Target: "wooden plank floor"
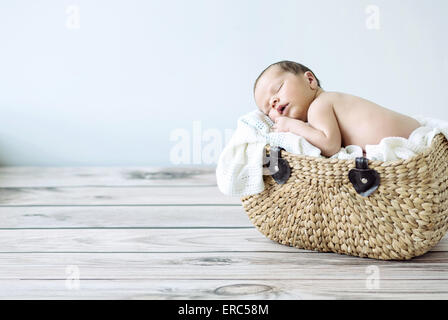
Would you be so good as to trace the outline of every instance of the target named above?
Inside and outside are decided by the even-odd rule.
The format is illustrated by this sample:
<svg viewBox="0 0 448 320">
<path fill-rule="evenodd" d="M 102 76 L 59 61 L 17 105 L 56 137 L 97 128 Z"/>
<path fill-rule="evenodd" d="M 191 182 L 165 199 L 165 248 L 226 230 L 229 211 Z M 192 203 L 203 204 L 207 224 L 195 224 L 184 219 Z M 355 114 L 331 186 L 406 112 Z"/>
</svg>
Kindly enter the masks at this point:
<svg viewBox="0 0 448 320">
<path fill-rule="evenodd" d="M 217 188 L 214 169 L 182 168 L 70 168 L 0 167 L 0 299 L 282 299 L 448 299 L 448 236 L 430 252 L 409 262 L 381 261 L 295 249 L 272 242 L 257 231 L 247 217 L 238 198 L 223 196 Z"/>
</svg>

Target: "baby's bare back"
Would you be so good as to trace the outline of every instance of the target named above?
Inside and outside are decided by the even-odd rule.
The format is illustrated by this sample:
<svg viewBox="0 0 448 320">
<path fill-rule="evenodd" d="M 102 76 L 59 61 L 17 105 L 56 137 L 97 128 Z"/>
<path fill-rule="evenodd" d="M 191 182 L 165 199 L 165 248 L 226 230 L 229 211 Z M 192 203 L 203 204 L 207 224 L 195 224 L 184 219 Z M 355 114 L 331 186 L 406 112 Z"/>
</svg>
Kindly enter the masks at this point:
<svg viewBox="0 0 448 320">
<path fill-rule="evenodd" d="M 365 151 L 365 145 L 370 144 L 378 144 L 384 137 L 399 137 L 408 138 L 413 131 L 420 126 L 419 122 L 411 117 L 399 113 L 385 108 L 368 100 L 348 94 L 332 92 L 326 92 L 324 93 L 333 103 L 333 109 L 339 125 L 342 141 L 342 148 L 351 145 L 356 145 L 361 146 Z"/>
</svg>

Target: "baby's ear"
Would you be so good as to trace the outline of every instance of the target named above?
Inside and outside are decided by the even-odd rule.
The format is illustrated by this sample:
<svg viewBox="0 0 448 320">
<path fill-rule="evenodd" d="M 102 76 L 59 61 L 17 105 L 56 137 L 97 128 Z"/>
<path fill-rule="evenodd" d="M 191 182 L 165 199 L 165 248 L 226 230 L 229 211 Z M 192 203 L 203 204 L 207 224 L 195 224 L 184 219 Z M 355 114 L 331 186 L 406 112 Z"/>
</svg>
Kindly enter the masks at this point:
<svg viewBox="0 0 448 320">
<path fill-rule="evenodd" d="M 307 84 L 311 87 L 312 90 L 317 89 L 318 85 L 317 81 L 314 75 L 311 71 L 306 71 L 304 74 L 305 79 Z"/>
</svg>

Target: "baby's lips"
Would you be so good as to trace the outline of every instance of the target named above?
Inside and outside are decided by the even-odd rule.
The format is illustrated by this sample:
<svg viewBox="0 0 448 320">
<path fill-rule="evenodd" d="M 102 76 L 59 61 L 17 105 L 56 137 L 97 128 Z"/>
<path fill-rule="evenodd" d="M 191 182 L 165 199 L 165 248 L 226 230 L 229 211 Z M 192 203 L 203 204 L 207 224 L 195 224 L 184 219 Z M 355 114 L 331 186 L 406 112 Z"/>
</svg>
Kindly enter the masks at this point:
<svg viewBox="0 0 448 320">
<path fill-rule="evenodd" d="M 277 110 L 279 113 L 283 115 L 284 112 L 286 108 L 289 104 L 290 103 L 286 103 L 284 104 L 279 106 Z"/>
</svg>

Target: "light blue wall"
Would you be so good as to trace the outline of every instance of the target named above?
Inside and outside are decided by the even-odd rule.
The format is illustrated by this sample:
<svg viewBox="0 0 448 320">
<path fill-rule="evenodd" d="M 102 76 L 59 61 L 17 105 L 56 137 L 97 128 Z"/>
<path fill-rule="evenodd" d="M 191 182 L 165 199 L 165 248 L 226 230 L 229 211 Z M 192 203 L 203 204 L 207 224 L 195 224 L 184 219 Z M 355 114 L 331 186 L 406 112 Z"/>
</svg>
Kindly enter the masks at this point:
<svg viewBox="0 0 448 320">
<path fill-rule="evenodd" d="M 409 115 L 420 114 L 448 120 L 447 98 L 448 50 L 446 35 L 448 28 L 448 0 L 395 0 L 379 1 L 347 0 L 343 1 L 255 0 L 172 0 L 168 1 L 120 0 L 0 0 L 0 165 L 71 166 L 91 166 L 176 165 L 173 155 L 181 142 L 188 143 L 190 164 L 209 164 L 214 161 L 199 158 L 206 148 L 218 150 L 224 143 L 239 116 L 255 108 L 252 93 L 253 81 L 268 64 L 284 59 L 294 60 L 309 66 L 322 81 L 325 90 L 352 93 L 374 101 L 386 107 Z M 370 4 L 379 9 L 379 17 L 367 9 Z M 372 29 L 372 17 L 379 22 L 379 29 Z"/>
</svg>

